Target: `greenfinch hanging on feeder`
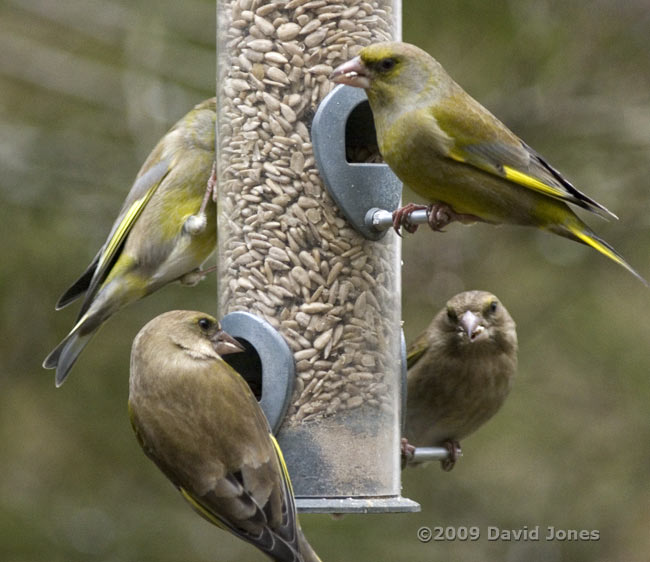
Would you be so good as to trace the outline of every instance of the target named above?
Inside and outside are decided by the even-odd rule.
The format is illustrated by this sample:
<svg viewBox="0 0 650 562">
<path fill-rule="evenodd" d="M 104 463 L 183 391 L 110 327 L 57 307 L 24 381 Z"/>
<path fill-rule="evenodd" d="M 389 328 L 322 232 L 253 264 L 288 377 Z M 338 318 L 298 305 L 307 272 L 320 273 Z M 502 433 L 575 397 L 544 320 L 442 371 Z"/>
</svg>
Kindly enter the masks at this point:
<svg viewBox="0 0 650 562">
<path fill-rule="evenodd" d="M 496 224 L 506 223 L 533 226 L 590 246 L 625 268 L 648 285 L 633 268 L 608 244 L 601 239 L 569 208 L 568 203 L 604 216 L 615 217 L 610 211 L 578 190 L 545 160 L 453 81 L 440 64 L 424 51 L 410 44 L 395 42 L 371 44 L 362 49 L 358 56 L 336 68 L 331 76 L 333 81 L 365 89 L 373 115 L 380 152 L 388 165 L 406 185 L 429 202 L 428 213 L 430 227 L 437 231 L 453 220 L 468 223 L 479 221 Z M 394 212 L 394 227 L 399 232 L 400 225 L 412 232 L 418 227 L 408 222 L 409 213 L 424 206 L 410 204 Z"/>
<path fill-rule="evenodd" d="M 454 296 L 434 318 L 430 325 L 407 349 L 407 396 L 405 430 L 403 451 L 408 459 L 413 447 L 445 446 L 449 451 L 449 457 L 441 463 L 444 470 L 452 470 L 460 451 L 459 440 L 474 432 L 500 409 L 510 390 L 517 368 L 517 337 L 515 323 L 506 309 L 494 295 L 483 291 L 467 291 Z"/>
<path fill-rule="evenodd" d="M 56 369 L 56 386 L 62 384 L 80 353 L 100 326 L 119 309 L 177 280 L 189 285 L 197 283 L 203 275 L 199 268 L 216 248 L 216 208 L 208 199 L 215 182 L 214 176 L 216 99 L 211 98 L 197 105 L 173 126 L 157 144 L 141 168 L 106 241 L 84 273 L 66 290 L 55 307 L 61 309 L 85 294 L 76 323 L 64 340 L 48 355 L 43 364 L 45 368 Z"/>
<path fill-rule="evenodd" d="M 316 562 L 320 560 L 305 538 L 298 522 L 290 480 L 280 449 L 272 434 L 265 416 L 247 383 L 221 356 L 244 351 L 244 347 L 222 329 L 215 319 L 203 313 L 188 311 L 171 311 L 158 316 L 147 324 L 135 338 L 132 349 L 129 391 L 129 413 L 136 436 L 144 451 L 199 514 L 212 523 L 257 547 L 274 560 L 282 562 Z"/>
</svg>

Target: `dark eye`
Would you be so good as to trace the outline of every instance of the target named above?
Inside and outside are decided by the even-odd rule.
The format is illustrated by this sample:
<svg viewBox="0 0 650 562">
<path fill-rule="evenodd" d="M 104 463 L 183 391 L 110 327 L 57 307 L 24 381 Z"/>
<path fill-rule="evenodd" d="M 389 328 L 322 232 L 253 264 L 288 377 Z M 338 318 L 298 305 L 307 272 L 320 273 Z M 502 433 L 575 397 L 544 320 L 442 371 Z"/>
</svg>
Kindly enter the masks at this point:
<svg viewBox="0 0 650 562">
<path fill-rule="evenodd" d="M 205 331 L 209 330 L 212 327 L 213 323 L 211 319 L 204 317 L 203 317 L 198 320 L 198 324 L 201 329 Z"/>
<path fill-rule="evenodd" d="M 453 308 L 449 307 L 447 309 L 447 317 L 450 321 L 455 322 L 456 322 L 458 318 L 456 312 Z"/>
<path fill-rule="evenodd" d="M 498 302 L 494 300 L 490 302 L 488 306 L 488 312 L 493 313 L 494 313 L 497 311 L 498 307 Z"/>
<path fill-rule="evenodd" d="M 385 58 L 380 61 L 379 66 L 381 71 L 388 71 L 392 70 L 395 66 L 397 62 L 394 58 Z"/>
</svg>

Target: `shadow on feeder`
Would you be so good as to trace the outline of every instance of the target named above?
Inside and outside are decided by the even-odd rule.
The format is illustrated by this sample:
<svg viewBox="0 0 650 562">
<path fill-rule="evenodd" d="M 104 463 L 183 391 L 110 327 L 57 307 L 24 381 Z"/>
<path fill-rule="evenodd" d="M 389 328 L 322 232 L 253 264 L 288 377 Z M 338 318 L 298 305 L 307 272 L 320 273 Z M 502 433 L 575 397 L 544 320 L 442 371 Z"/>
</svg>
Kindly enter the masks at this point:
<svg viewBox="0 0 650 562">
<path fill-rule="evenodd" d="M 353 108 L 348 117 L 345 128 L 346 162 L 351 163 L 376 164 L 383 164 L 383 159 L 379 151 L 374 122 L 369 103 L 366 99 Z"/>
<path fill-rule="evenodd" d="M 261 400 L 263 392 L 263 373 L 261 359 L 256 349 L 249 341 L 242 337 L 236 337 L 237 341 L 243 345 L 245 349 L 244 353 L 228 354 L 222 358 L 241 375 L 247 383 L 258 401 Z"/>
</svg>

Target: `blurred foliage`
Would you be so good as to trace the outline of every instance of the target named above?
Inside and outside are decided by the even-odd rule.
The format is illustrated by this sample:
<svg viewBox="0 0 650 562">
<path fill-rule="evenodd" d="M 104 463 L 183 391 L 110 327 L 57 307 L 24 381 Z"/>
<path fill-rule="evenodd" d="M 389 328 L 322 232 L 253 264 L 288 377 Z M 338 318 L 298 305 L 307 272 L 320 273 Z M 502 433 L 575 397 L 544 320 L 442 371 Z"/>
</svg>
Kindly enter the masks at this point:
<svg viewBox="0 0 650 562">
<path fill-rule="evenodd" d="M 0 8 L 0 211 L 6 248 L 0 269 L 2 392 L 0 396 L 0 559 L 11 562 L 264 560 L 263 556 L 197 518 L 139 450 L 125 416 L 130 343 L 139 328 L 154 315 L 171 308 L 215 309 L 215 281 L 212 277 L 193 290 L 172 286 L 121 313 L 91 344 L 64 387 L 55 391 L 52 373 L 41 371 L 41 360 L 73 324 L 73 309 L 54 314 L 53 304 L 66 285 L 81 272 L 101 244 L 143 158 L 168 126 L 214 89 L 214 1 L 4 0 Z M 403 494 L 423 504 L 419 514 L 351 516 L 336 521 L 325 515 L 302 516 L 304 530 L 325 561 L 469 559 L 525 561 L 642 561 L 650 550 L 650 414 L 650 299 L 650 293 L 639 282 L 592 250 L 521 228 L 451 225 L 443 235 L 422 231 L 403 240 L 404 319 L 407 339 L 415 336 L 450 295 L 468 288 L 495 291 L 517 320 L 520 343 L 520 373 L 510 399 L 496 418 L 464 443 L 465 457 L 449 475 L 432 466 L 405 472 Z M 649 278 L 650 198 L 647 191 L 650 172 L 650 16 L 647 0 L 564 2 L 553 0 L 512 0 L 445 2 L 405 0 L 403 36 L 436 56 L 458 82 L 592 196 L 617 213 L 622 220 L 608 223 L 591 216 L 586 220 Z M 480 526 L 481 541 L 419 543 L 415 534 L 419 526 Z M 518 528 L 540 526 L 541 541 L 487 541 L 487 526 Z M 544 542 L 545 527 L 600 530 L 598 542 Z"/>
</svg>

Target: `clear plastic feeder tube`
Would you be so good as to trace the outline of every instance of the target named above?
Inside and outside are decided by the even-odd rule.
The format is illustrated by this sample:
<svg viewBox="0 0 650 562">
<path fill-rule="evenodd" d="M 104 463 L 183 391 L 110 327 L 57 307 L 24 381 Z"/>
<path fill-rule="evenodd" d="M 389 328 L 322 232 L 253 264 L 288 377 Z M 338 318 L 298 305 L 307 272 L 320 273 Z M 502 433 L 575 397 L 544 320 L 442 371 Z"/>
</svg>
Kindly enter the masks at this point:
<svg viewBox="0 0 650 562">
<path fill-rule="evenodd" d="M 295 358 L 296 377 L 292 399 L 277 436 L 287 461 L 299 507 L 319 511 L 355 511 L 408 510 L 417 505 L 400 497 L 400 458 L 399 451 L 401 392 L 400 333 L 401 310 L 400 239 L 391 231 L 379 241 L 366 240 L 350 226 L 325 189 L 315 164 L 309 127 L 319 103 L 335 85 L 328 78 L 335 67 L 355 56 L 365 44 L 400 38 L 401 1 L 397 0 L 287 0 L 217 0 L 217 160 L 218 182 L 218 299 L 220 316 L 236 311 L 247 311 L 269 322 L 286 340 Z"/>
</svg>

